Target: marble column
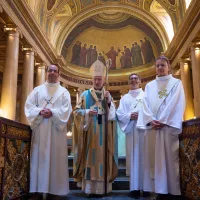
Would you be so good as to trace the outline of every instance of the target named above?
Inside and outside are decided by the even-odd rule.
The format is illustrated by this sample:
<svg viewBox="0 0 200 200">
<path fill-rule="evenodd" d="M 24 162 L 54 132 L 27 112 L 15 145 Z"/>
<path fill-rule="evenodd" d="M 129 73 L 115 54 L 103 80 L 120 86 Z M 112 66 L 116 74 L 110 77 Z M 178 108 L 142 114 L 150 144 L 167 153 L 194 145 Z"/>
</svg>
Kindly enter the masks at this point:
<svg viewBox="0 0 200 200">
<path fill-rule="evenodd" d="M 23 48 L 24 56 L 23 72 L 22 79 L 22 89 L 20 105 L 20 122 L 26 124 L 28 124 L 24 111 L 24 107 L 26 100 L 28 96 L 31 92 L 33 90 L 34 76 L 34 53 L 33 49 L 29 47 L 30 48 Z"/>
<path fill-rule="evenodd" d="M 200 46 L 196 45 L 195 45 L 191 47 L 191 54 L 192 70 L 193 83 L 194 99 L 194 103 L 195 117 L 200 117 Z"/>
<path fill-rule="evenodd" d="M 19 44 L 19 30 L 16 28 L 5 28 L 5 32 L 7 32 L 7 40 L 5 58 L 5 63 L 3 73 L 2 89 L 1 100 L 1 106 L 2 116 L 9 119 L 14 120 L 15 120 L 16 110 L 16 103 L 17 87 L 18 67 Z"/>
<path fill-rule="evenodd" d="M 35 87 L 40 85 L 44 83 L 45 83 L 45 74 L 46 64 L 44 63 L 38 63 L 40 64 L 36 65 L 36 76 Z"/>
<path fill-rule="evenodd" d="M 192 75 L 190 63 L 191 65 L 191 63 L 184 59 L 180 60 L 181 78 L 182 81 L 185 94 L 186 102 L 186 107 L 184 115 L 184 120 L 194 119 L 194 108 L 193 97 L 192 80 Z"/>
</svg>

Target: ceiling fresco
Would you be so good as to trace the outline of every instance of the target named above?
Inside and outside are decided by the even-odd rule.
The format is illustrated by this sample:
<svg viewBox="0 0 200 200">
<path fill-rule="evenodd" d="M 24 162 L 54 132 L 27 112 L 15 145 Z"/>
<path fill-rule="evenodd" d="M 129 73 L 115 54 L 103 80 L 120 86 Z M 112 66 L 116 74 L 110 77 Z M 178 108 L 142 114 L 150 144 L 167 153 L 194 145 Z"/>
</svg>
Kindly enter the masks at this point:
<svg viewBox="0 0 200 200">
<path fill-rule="evenodd" d="M 130 17 L 124 21 L 119 23 L 107 24 L 101 23 L 97 21 L 92 18 L 84 22 L 75 28 L 71 33 L 66 40 L 62 50 L 62 54 L 65 59 L 69 65 L 77 66 L 87 68 L 89 68 L 97 59 L 102 61 L 105 64 L 106 59 L 112 59 L 112 64 L 110 70 L 133 68 L 147 65 L 153 62 L 156 56 L 160 54 L 163 50 L 161 42 L 159 38 L 155 32 L 147 25 L 136 18 Z"/>
</svg>

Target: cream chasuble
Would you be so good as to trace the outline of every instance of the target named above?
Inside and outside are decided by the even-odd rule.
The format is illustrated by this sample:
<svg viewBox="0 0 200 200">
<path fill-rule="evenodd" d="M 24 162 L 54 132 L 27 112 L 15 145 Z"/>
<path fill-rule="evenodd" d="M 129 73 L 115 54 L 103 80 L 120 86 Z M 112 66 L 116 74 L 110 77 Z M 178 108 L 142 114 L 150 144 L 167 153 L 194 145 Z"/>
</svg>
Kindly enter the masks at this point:
<svg viewBox="0 0 200 200">
<path fill-rule="evenodd" d="M 57 195 L 64 195 L 68 194 L 69 190 L 68 167 L 68 159 L 66 135 L 67 131 L 67 123 L 70 116 L 72 110 L 71 105 L 71 101 L 69 92 L 65 88 L 61 87 L 59 82 L 57 83 L 50 83 L 46 82 L 46 83 L 42 85 L 35 88 L 30 94 L 27 99 L 25 106 L 25 113 L 32 130 L 31 156 L 30 171 L 30 192 L 34 192 L 49 193 Z M 53 115 L 49 118 L 43 118 L 39 113 L 44 107 L 50 109 Z"/>
<path fill-rule="evenodd" d="M 163 194 L 167 194 L 180 195 L 179 170 L 179 140 L 178 136 L 182 130 L 182 120 L 184 112 L 185 106 L 185 99 L 183 87 L 181 81 L 177 79 L 172 77 L 172 75 L 168 75 L 163 77 L 157 77 L 156 80 L 152 81 L 146 85 L 142 108 L 139 114 L 137 125 L 138 128 L 146 130 L 145 133 L 145 142 L 144 149 L 145 153 L 144 160 L 144 190 Z M 162 128 L 158 130 L 152 129 L 149 123 L 153 120 L 157 120 L 166 125 Z"/>
<path fill-rule="evenodd" d="M 136 190 L 142 190 L 143 166 L 143 153 L 144 131 L 142 130 L 137 129 L 136 126 L 137 120 L 130 120 L 131 113 L 136 112 L 138 113 L 141 108 L 142 104 L 142 101 L 144 93 L 142 89 L 137 89 L 135 90 L 131 90 L 121 98 L 119 107 L 116 112 L 118 120 L 119 125 L 121 129 L 126 135 L 126 174 L 131 176 L 130 177 L 130 189 L 131 191 Z"/>
<path fill-rule="evenodd" d="M 104 150 L 105 146 L 104 142 L 105 126 L 105 109 L 104 88 L 101 92 L 96 90 L 92 89 L 85 91 L 81 96 L 78 104 L 74 113 L 73 147 L 74 157 L 74 168 L 73 172 L 75 181 L 79 183 L 78 185 L 81 186 L 85 193 L 90 194 L 104 194 L 104 171 L 105 167 L 104 162 Z M 115 118 L 115 108 L 112 102 L 109 109 L 108 118 L 108 167 L 108 193 L 112 188 L 112 182 L 116 177 L 118 172 L 117 169 L 117 140 Z M 89 109 L 93 109 L 97 110 L 98 114 L 97 116 L 89 116 Z"/>
</svg>

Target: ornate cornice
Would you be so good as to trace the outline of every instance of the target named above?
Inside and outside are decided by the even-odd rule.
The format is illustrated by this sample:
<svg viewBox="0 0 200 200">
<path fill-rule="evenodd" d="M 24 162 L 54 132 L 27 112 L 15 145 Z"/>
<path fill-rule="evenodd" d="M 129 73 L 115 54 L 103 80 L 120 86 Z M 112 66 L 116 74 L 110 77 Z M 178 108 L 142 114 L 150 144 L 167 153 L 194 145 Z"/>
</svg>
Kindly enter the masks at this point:
<svg viewBox="0 0 200 200">
<path fill-rule="evenodd" d="M 76 87 L 81 87 L 87 89 L 91 88 L 92 84 L 92 80 L 91 79 L 79 78 L 80 77 L 64 74 L 62 73 L 60 76 L 60 80 L 64 83 L 68 85 L 70 85 Z M 109 78 L 108 89 L 111 90 L 117 90 L 117 91 L 125 89 L 123 88 L 128 88 L 128 76 L 125 76 L 126 80 L 122 81 L 118 81 L 110 80 Z M 150 81 L 155 79 L 156 75 L 157 74 L 153 74 L 153 75 L 146 77 L 144 77 L 141 79 L 142 87 L 148 83 Z"/>
<path fill-rule="evenodd" d="M 116 80 L 122 81 L 126 80 L 128 76 L 132 73 L 139 73 L 141 77 L 146 77 L 150 76 L 155 73 L 155 67 L 153 63 L 151 63 L 141 66 L 129 68 L 123 69 L 109 70 L 109 79 L 112 80 Z M 72 63 L 66 63 L 62 70 L 63 73 L 66 74 L 78 77 L 83 78 L 90 80 L 91 78 L 90 71 L 89 73 L 89 68 L 86 68 L 71 64 Z M 61 61 L 64 62 L 64 60 Z"/>
<path fill-rule="evenodd" d="M 54 48 L 53 47 L 50 42 L 47 38 L 40 26 L 37 22 L 32 12 L 30 12 L 30 9 L 24 0 L 2 0 L 2 4 L 3 8 L 6 12 L 19 28 L 24 36 L 34 48 L 40 56 L 43 61 L 49 64 L 50 62 L 54 62 L 56 61 L 58 56 L 57 55 Z"/>
<path fill-rule="evenodd" d="M 180 24 L 179 28 L 169 46 L 165 54 L 171 61 L 172 68 L 173 67 L 175 67 L 178 62 L 179 59 L 184 56 L 185 53 L 188 52 L 188 48 L 192 45 L 193 41 L 196 38 L 200 31 L 200 5 L 199 0 L 193 0 L 190 5 L 181 24 Z"/>
</svg>

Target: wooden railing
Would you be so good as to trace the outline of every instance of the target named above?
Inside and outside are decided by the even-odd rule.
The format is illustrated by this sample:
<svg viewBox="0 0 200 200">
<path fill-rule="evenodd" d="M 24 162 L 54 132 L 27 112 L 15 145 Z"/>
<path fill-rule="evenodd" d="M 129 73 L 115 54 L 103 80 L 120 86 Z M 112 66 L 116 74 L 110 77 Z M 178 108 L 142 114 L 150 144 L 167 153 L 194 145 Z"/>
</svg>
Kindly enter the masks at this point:
<svg viewBox="0 0 200 200">
<path fill-rule="evenodd" d="M 182 194 L 189 199 L 194 200 L 200 199 L 200 118 L 196 118 L 198 119 L 189 120 L 184 122 L 183 125 L 183 131 L 181 135 L 180 136 L 180 170 L 181 188 Z"/>
<path fill-rule="evenodd" d="M 29 126 L 22 124 L 0 117 L 0 199 L 4 200 L 7 199 L 18 199 L 25 195 L 29 192 L 29 176 L 30 150 L 31 134 L 31 130 Z"/>
<path fill-rule="evenodd" d="M 29 187 L 29 170 L 30 154 L 31 130 L 29 126 L 25 125 L 0 117 L 0 199 L 4 200 L 7 199 L 17 199 L 27 194 Z M 183 122 L 183 131 L 180 137 L 180 172 L 181 186 L 182 194 L 186 197 L 192 200 L 200 199 L 200 118 L 196 119 L 191 120 Z"/>
</svg>

